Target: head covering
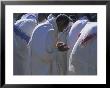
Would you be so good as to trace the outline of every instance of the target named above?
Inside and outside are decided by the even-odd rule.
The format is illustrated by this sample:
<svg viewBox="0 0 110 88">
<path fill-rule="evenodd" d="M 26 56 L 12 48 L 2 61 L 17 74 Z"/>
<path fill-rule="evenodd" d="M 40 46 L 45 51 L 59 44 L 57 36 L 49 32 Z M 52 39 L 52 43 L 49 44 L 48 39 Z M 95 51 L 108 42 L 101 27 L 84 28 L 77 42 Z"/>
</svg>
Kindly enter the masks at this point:
<svg viewBox="0 0 110 88">
<path fill-rule="evenodd" d="M 26 13 L 28 14 L 24 14 L 21 18 L 22 19 L 34 19 L 34 20 L 38 19 L 38 13 Z"/>
<path fill-rule="evenodd" d="M 65 17 L 69 18 L 68 15 L 64 14 L 60 14 L 56 17 L 58 18 L 61 17 Z"/>
<path fill-rule="evenodd" d="M 48 20 L 53 19 L 55 18 L 53 14 L 49 14 L 49 16 L 47 18 Z"/>
<path fill-rule="evenodd" d="M 56 17 L 56 21 L 59 22 L 63 21 L 64 22 L 68 22 L 69 23 L 71 19 L 65 14 L 60 14 Z"/>
</svg>

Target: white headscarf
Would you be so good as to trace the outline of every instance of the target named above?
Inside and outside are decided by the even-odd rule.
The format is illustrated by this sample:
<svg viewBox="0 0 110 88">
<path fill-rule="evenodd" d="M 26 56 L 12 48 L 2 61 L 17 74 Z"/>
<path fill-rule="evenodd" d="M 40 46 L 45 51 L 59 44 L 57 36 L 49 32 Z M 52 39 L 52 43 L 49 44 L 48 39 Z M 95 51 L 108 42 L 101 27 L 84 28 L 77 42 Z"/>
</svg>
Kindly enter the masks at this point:
<svg viewBox="0 0 110 88">
<path fill-rule="evenodd" d="M 52 15 L 54 14 L 49 14 L 49 16 L 47 18 L 48 20 L 56 18 Z"/>
<path fill-rule="evenodd" d="M 24 15 L 20 18 L 23 19 L 34 19 L 34 20 L 38 19 L 38 13 L 28 13 Z"/>
</svg>

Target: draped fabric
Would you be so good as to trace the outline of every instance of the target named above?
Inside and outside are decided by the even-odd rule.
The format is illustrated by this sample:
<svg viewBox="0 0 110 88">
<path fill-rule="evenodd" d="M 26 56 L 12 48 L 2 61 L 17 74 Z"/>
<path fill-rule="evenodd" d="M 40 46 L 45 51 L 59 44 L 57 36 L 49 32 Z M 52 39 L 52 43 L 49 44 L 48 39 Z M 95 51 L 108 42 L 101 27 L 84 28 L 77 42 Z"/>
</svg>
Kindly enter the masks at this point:
<svg viewBox="0 0 110 88">
<path fill-rule="evenodd" d="M 31 51 L 31 59 L 32 57 L 31 63 L 32 75 L 55 75 L 60 73 L 59 71 L 57 59 L 57 53 L 56 55 L 57 50 L 55 45 L 56 45 L 57 40 L 57 36 L 58 32 L 56 31 L 58 31 L 57 26 L 55 22 L 55 19 L 54 19 L 47 21 L 38 25 L 34 30 L 36 30 L 33 33 L 31 40 L 29 44 Z"/>
<path fill-rule="evenodd" d="M 30 62 L 31 58 L 30 60 L 29 47 L 27 45 L 30 39 L 30 37 L 32 34 L 32 32 L 36 25 L 37 25 L 35 20 L 31 19 L 21 19 L 17 21 L 14 23 L 13 32 L 14 30 L 13 35 L 14 43 L 13 41 L 14 45 L 13 43 L 14 47 L 14 66 L 13 64 L 14 71 L 14 75 L 30 75 L 31 73 L 30 63 L 31 61 Z"/>
<path fill-rule="evenodd" d="M 69 58 L 69 74 L 82 75 L 96 75 L 97 73 L 97 26 L 96 22 L 88 22 L 86 26 L 82 29 L 81 34 L 74 46 L 72 50 L 71 54 Z"/>
<path fill-rule="evenodd" d="M 73 48 L 78 38 L 78 34 L 79 35 L 81 31 L 87 23 L 88 21 L 89 20 L 82 19 L 81 20 L 77 20 L 76 22 L 72 24 L 72 27 L 71 27 L 67 37 L 67 43 L 70 48 L 67 53 L 67 67 L 69 67 L 69 58 Z"/>
</svg>

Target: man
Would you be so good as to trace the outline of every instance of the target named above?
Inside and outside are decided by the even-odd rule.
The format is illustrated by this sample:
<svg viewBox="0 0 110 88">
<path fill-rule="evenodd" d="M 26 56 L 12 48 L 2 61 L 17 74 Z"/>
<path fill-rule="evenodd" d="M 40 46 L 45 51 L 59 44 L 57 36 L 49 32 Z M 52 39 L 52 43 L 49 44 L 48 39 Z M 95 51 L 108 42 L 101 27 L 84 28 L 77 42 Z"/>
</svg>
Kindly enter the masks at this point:
<svg viewBox="0 0 110 88">
<path fill-rule="evenodd" d="M 60 75 L 65 75 L 67 71 L 67 58 L 66 58 L 67 56 L 66 55 L 67 55 L 67 50 L 64 51 L 59 51 L 59 50 L 57 51 L 57 58 L 58 58 L 58 62 L 57 63 L 60 63 L 58 65 L 59 66 L 59 70 L 60 70 L 59 72 L 60 72 Z M 58 33 L 58 41 L 57 41 L 59 45 L 62 42 L 62 44 L 67 44 L 67 35 L 69 31 L 68 29 L 70 28 L 70 21 L 67 27 L 66 27 L 66 29 L 65 28 L 63 32 Z M 56 15 L 56 14 L 51 14 L 48 16 L 48 20 L 54 19 Z M 65 15 L 65 14 L 62 14 Z M 68 17 L 70 19 L 70 18 Z M 59 14 L 60 15 L 60 14 Z M 57 44 L 56 44 L 57 45 Z M 58 47 L 58 46 L 57 47 Z"/>
<path fill-rule="evenodd" d="M 81 31 L 86 24 L 87 24 L 88 20 L 89 19 L 85 19 L 83 15 L 82 17 L 72 24 L 72 27 L 71 27 L 67 37 L 67 44 L 69 47 L 70 48 L 67 53 L 67 68 L 69 65 L 69 59 L 70 55 L 75 43 L 76 43 L 76 42 Z"/>
<path fill-rule="evenodd" d="M 35 29 L 35 30 L 32 37 L 31 36 L 31 40 L 29 44 L 31 51 L 31 56 L 32 60 L 31 65 L 32 71 L 32 75 L 56 75 L 60 74 L 59 63 L 57 56 L 57 53 L 56 52 L 58 51 L 56 46 L 57 42 L 57 39 L 58 33 L 63 31 L 67 26 L 69 22 L 69 18 L 65 15 L 59 15 L 56 19 L 52 19 L 36 26 Z"/>
<path fill-rule="evenodd" d="M 16 21 L 16 23 L 14 23 L 14 31 L 13 35 L 14 43 L 14 75 L 27 75 L 31 74 L 30 71 L 31 73 L 30 68 L 30 64 L 29 51 L 27 45 L 29 41 L 32 34 L 33 29 L 34 29 L 37 24 L 37 19 L 36 21 L 37 15 L 32 13 L 28 13 L 24 15 L 23 15 L 20 20 Z"/>
<path fill-rule="evenodd" d="M 22 19 L 17 20 L 15 24 L 14 23 L 14 27 L 16 27 L 16 29 L 21 29 L 19 31 L 21 31 L 21 32 L 26 34 L 27 36 L 31 37 L 32 33 L 32 32 L 34 28 L 37 24 L 38 18 L 38 14 L 30 13 L 26 13 L 28 14 L 24 14 L 21 18 Z M 18 33 L 17 34 L 18 31 L 14 30 L 17 35 Z"/>
<path fill-rule="evenodd" d="M 67 73 L 67 52 L 69 48 L 67 45 L 67 36 L 71 27 L 71 26 L 73 23 L 73 22 L 69 17 L 70 21 L 68 25 L 64 30 L 64 31 L 59 33 L 58 36 L 58 40 L 59 44 L 58 42 L 57 46 L 59 49 L 59 46 L 63 45 L 65 45 L 63 46 L 67 48 L 68 49 L 63 51 L 63 50 L 59 50 L 57 53 L 60 65 L 61 74 L 64 75 L 68 74 Z M 63 49 L 65 48 L 63 48 L 61 47 Z"/>
<path fill-rule="evenodd" d="M 49 13 L 39 13 L 38 16 L 38 24 L 39 24 L 43 23 L 47 21 L 47 16 L 48 18 Z"/>
<path fill-rule="evenodd" d="M 69 58 L 69 74 L 76 75 L 96 75 L 97 73 L 97 23 L 95 22 L 88 22 L 84 28 L 82 29 L 81 34 L 78 39 L 73 48 Z"/>
<path fill-rule="evenodd" d="M 80 19 L 76 21 L 72 26 L 69 32 L 68 37 L 68 41 L 67 41 L 69 46 L 70 46 L 71 49 L 74 45 L 78 37 L 78 35 L 84 26 L 87 24 L 88 20 L 86 19 Z"/>
</svg>

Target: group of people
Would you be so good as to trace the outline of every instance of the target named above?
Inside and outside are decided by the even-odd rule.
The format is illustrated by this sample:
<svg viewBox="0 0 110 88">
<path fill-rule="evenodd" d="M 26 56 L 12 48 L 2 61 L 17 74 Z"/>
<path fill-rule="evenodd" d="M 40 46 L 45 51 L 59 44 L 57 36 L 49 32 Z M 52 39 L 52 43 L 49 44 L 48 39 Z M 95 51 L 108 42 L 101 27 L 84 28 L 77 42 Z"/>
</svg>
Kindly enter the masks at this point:
<svg viewBox="0 0 110 88">
<path fill-rule="evenodd" d="M 14 63 L 13 67 L 14 75 L 96 75 L 97 73 L 97 22 L 91 22 L 90 18 L 84 14 L 78 17 L 73 16 L 75 15 L 60 14 L 56 15 L 57 14 L 50 14 L 46 15 L 42 13 L 25 13 L 27 14 L 23 14 L 19 20 L 14 20 L 13 28 L 14 52 Z"/>
</svg>

